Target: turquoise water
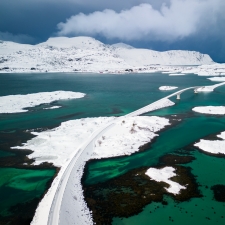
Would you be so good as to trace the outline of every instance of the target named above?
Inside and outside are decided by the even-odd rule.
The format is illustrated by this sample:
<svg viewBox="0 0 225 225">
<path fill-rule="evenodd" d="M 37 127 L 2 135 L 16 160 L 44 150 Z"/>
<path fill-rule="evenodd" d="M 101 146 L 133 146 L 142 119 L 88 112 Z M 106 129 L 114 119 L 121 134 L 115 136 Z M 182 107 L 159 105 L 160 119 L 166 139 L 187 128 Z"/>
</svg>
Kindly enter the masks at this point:
<svg viewBox="0 0 225 225">
<path fill-rule="evenodd" d="M 0 131 L 21 130 L 57 126 L 64 121 L 88 117 L 111 116 L 119 116 L 130 112 L 168 95 L 175 91 L 162 92 L 158 90 L 159 86 L 166 85 L 177 86 L 181 89 L 192 86 L 215 84 L 203 77 L 199 77 L 194 75 L 170 77 L 165 74 L 138 74 L 114 75 L 92 74 L 61 74 L 0 74 L 0 96 L 15 94 L 23 94 L 48 91 L 64 90 L 83 92 L 87 94 L 85 98 L 73 100 L 59 101 L 52 105 L 62 105 L 62 108 L 51 110 L 42 110 L 39 106 L 27 113 L 7 114 L 0 114 Z M 171 98 L 177 104 L 172 107 L 152 112 L 146 115 L 154 115 L 165 116 L 175 114 L 179 114 L 183 119 L 178 125 L 162 132 L 150 148 L 144 152 L 138 153 L 131 156 L 96 161 L 88 164 L 88 175 L 85 183 L 90 184 L 101 182 L 114 177 L 119 176 L 134 168 L 156 165 L 160 156 L 178 150 L 207 135 L 225 130 L 225 118 L 200 115 L 191 111 L 191 107 L 205 105 L 224 105 L 225 87 L 220 87 L 212 93 L 203 93 L 195 94 L 191 90 L 181 94 L 181 101 Z M 161 206 L 153 213 L 149 213 L 158 204 L 147 205 L 142 213 L 136 216 L 122 220 L 115 218 L 113 224 L 140 224 L 140 220 L 144 224 L 182 224 L 196 223 L 211 224 L 204 216 L 206 213 L 212 216 L 216 210 L 218 218 L 215 216 L 212 224 L 222 224 L 223 219 L 221 215 L 224 205 L 213 200 L 212 191 L 204 186 L 200 187 L 205 196 L 201 199 L 194 199 L 189 202 L 180 203 L 181 211 L 177 208 L 177 204 L 172 199 L 168 199 L 170 204 L 166 206 Z M 33 170 L 10 168 L 0 168 L 0 187 L 1 191 L 0 202 L 0 215 L 8 215 L 10 207 L 23 202 L 29 201 L 37 196 L 41 196 L 46 189 L 46 184 L 55 172 L 51 170 Z M 207 156 L 195 150 L 196 160 L 190 164 L 199 183 L 210 186 L 219 183 L 224 184 L 224 175 L 223 159 Z M 167 219 L 169 215 L 176 218 L 173 223 Z M 0 157 L 7 157 L 6 153 L 0 152 Z M 195 208 L 195 201 L 199 207 Z M 208 208 L 213 206 L 215 210 Z M 188 215 L 184 212 L 188 210 Z M 217 171 L 221 171 L 218 175 Z"/>
<path fill-rule="evenodd" d="M 28 202 L 37 197 L 41 197 L 45 191 L 46 187 L 46 183 L 53 177 L 55 173 L 55 169 L 49 170 L 30 170 L 26 169 L 6 168 L 0 168 L 0 200 L 1 198 L 0 205 L 0 216 L 9 216 L 13 213 L 8 209 L 12 206 L 23 203 Z"/>
</svg>

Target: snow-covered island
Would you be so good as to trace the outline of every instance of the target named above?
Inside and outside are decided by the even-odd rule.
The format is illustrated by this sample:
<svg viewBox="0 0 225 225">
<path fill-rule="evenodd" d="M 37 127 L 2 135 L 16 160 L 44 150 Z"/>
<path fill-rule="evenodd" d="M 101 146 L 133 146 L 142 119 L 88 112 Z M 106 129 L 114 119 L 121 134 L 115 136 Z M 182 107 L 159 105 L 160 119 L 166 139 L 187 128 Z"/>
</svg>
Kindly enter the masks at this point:
<svg viewBox="0 0 225 225">
<path fill-rule="evenodd" d="M 93 224 L 91 213 L 87 207 L 83 197 L 83 192 L 81 184 L 81 179 L 85 162 L 94 158 L 104 158 L 131 154 L 139 150 L 140 147 L 147 143 L 151 142 L 152 139 L 158 135 L 156 133 L 166 126 L 170 124 L 168 119 L 158 117 L 154 116 L 150 117 L 145 116 L 137 117 L 124 117 L 118 120 L 113 117 L 88 118 L 69 121 L 62 123 L 59 127 L 43 132 L 33 132 L 33 134 L 37 136 L 21 146 L 13 147 L 16 149 L 30 149 L 34 152 L 27 157 L 35 159 L 35 165 L 39 164 L 43 162 L 49 162 L 61 167 L 61 169 L 58 175 L 54 180 L 50 188 L 47 193 L 39 204 L 33 220 L 32 225 L 47 224 L 50 207 L 55 193 L 61 177 L 67 166 L 67 164 L 71 157 L 79 150 L 79 146 L 89 138 L 94 132 L 107 123 L 115 121 L 114 125 L 110 129 L 106 131 L 96 139 L 93 148 L 93 152 L 89 152 L 82 155 L 73 170 L 77 172 L 71 174 L 73 178 L 69 180 L 62 202 L 63 211 L 65 211 L 73 209 L 74 214 L 68 214 L 62 213 L 61 217 L 62 221 L 72 222 L 78 220 L 77 215 L 79 218 L 80 224 Z"/>
<path fill-rule="evenodd" d="M 38 165 L 45 161 L 52 163 L 56 166 L 63 166 L 74 151 L 76 146 L 78 146 L 84 142 L 94 131 L 99 129 L 103 125 L 115 119 L 115 117 L 100 117 L 96 118 L 87 118 L 68 121 L 63 123 L 58 127 L 52 130 L 41 132 L 33 132 L 31 133 L 38 136 L 28 141 L 22 146 L 13 147 L 19 149 L 29 149 L 35 151 L 27 157 L 35 159 L 35 165 Z M 91 158 L 105 158 L 131 154 L 139 150 L 139 147 L 151 141 L 154 137 L 158 136 L 156 133 L 169 124 L 168 119 L 152 116 L 153 117 L 140 116 L 136 117 L 129 117 L 117 122 L 114 127 L 113 127 L 97 140 L 94 147 L 94 151 L 91 156 Z"/>
<path fill-rule="evenodd" d="M 181 73 L 170 73 L 169 71 L 169 76 L 183 76 L 187 74 Z"/>
<path fill-rule="evenodd" d="M 147 175 L 152 179 L 158 182 L 164 182 L 169 184 L 171 186 L 168 188 L 166 188 L 167 191 L 173 194 L 179 194 L 181 189 L 186 189 L 186 187 L 182 186 L 179 184 L 169 179 L 177 175 L 173 172 L 176 170 L 172 167 L 165 167 L 161 169 L 151 168 L 147 170 L 146 175 Z"/>
<path fill-rule="evenodd" d="M 34 107 L 44 103 L 49 103 L 60 100 L 64 100 L 81 98 L 85 96 L 85 94 L 83 93 L 67 91 L 55 91 L 53 92 L 42 92 L 23 95 L 15 95 L 1 96 L 0 99 L 0 113 L 18 113 L 25 112 L 29 111 L 24 108 L 33 107 Z M 60 107 L 58 106 L 55 106 L 51 107 L 46 109 L 55 109 Z"/>
<path fill-rule="evenodd" d="M 192 110 L 196 112 L 205 114 L 218 115 L 225 115 L 225 106 L 204 106 L 200 107 L 194 107 Z"/>
<path fill-rule="evenodd" d="M 199 87 L 194 90 L 197 92 L 213 92 L 215 88 L 216 89 L 218 87 L 225 85 L 225 82 L 222 82 L 214 85 L 206 86 Z"/>
<path fill-rule="evenodd" d="M 210 80 L 216 82 L 225 82 L 225 77 L 224 76 L 222 77 L 217 77 L 207 78 Z M 225 75 L 225 74 L 224 73 L 224 75 Z"/>
<path fill-rule="evenodd" d="M 224 154 L 225 156 L 225 132 L 223 132 L 219 135 L 217 135 L 217 137 L 223 139 L 221 140 L 206 140 L 202 139 L 197 143 L 193 145 L 204 151 L 208 153 L 215 154 Z"/>
<path fill-rule="evenodd" d="M 53 37 L 55 38 L 50 38 L 45 42 L 35 45 L 20 44 L 6 41 L 0 41 L 0 73 L 19 73 L 30 72 L 34 73 L 43 72 L 78 72 L 109 73 L 128 73 L 133 72 L 140 73 L 147 72 L 166 71 L 170 73 L 180 74 L 185 73 L 196 73 L 201 75 L 205 73 L 209 75 L 220 75 L 225 73 L 225 66 L 222 64 L 215 64 L 209 55 L 203 54 L 193 51 L 188 51 L 174 50 L 162 52 L 155 51 L 148 49 L 138 49 L 122 43 L 111 45 L 104 44 L 90 37 L 76 37 L 72 38 L 62 37 Z M 206 66 L 200 66 L 206 64 Z"/>
<path fill-rule="evenodd" d="M 167 91 L 176 89 L 179 87 L 173 86 L 162 86 L 158 88 L 160 89 L 158 90 Z"/>
</svg>

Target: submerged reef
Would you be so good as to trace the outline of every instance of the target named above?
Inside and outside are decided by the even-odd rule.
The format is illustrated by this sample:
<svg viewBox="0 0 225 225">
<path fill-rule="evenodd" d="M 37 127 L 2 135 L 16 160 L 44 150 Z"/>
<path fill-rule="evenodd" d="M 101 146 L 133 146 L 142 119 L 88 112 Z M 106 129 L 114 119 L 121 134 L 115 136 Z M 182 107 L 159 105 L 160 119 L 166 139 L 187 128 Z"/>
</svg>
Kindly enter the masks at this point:
<svg viewBox="0 0 225 225">
<path fill-rule="evenodd" d="M 94 222 L 99 225 L 111 224 L 114 217 L 130 217 L 140 213 L 146 205 L 150 204 L 153 202 L 160 202 L 164 205 L 168 204 L 164 199 L 164 195 L 168 195 L 178 202 L 185 201 L 195 197 L 201 197 L 201 195 L 195 178 L 191 172 L 191 168 L 178 165 L 179 164 L 191 162 L 194 158 L 189 156 L 167 155 L 160 160 L 159 166 L 156 167 L 158 170 L 166 166 L 161 164 L 172 165 L 176 172 L 176 176 L 172 177 L 171 180 L 187 188 L 181 190 L 177 195 L 170 193 L 166 190 L 170 185 L 164 182 L 158 182 L 151 179 L 145 174 L 149 167 L 145 167 L 134 169 L 120 176 L 104 182 L 92 185 L 85 186 L 83 182 L 84 192 L 85 199 L 89 208 L 92 212 Z M 82 180 L 82 182 L 85 178 L 85 173 Z"/>
<path fill-rule="evenodd" d="M 213 190 L 215 200 L 221 202 L 225 202 L 225 185 L 219 184 L 217 185 L 215 185 L 211 187 L 211 190 Z"/>
</svg>

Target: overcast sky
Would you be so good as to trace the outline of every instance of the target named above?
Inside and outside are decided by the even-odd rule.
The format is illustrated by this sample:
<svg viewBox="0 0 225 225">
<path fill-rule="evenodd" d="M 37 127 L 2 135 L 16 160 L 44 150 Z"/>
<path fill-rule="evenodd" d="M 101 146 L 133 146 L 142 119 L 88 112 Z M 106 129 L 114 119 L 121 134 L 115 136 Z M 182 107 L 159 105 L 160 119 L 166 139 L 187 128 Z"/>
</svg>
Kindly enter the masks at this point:
<svg viewBox="0 0 225 225">
<path fill-rule="evenodd" d="M 168 50 L 173 49 L 194 50 L 209 54 L 216 61 L 225 62 L 225 0 L 115 0 L 111 1 L 103 0 L 0 0 L 0 39 L 13 41 L 23 43 L 36 43 L 44 41 L 53 36 L 66 36 L 70 37 L 83 35 L 94 37 L 105 43 L 110 43 L 123 42 L 138 47 L 149 48 L 155 50 Z"/>
</svg>

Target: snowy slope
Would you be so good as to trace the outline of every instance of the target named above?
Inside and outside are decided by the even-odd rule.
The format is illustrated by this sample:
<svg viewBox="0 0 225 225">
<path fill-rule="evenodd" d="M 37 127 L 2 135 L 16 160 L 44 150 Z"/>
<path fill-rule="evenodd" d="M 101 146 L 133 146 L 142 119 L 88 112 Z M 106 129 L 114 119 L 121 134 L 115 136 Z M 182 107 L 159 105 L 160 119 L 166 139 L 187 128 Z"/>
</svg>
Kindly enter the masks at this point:
<svg viewBox="0 0 225 225">
<path fill-rule="evenodd" d="M 193 65 L 212 64 L 213 62 L 211 58 L 207 55 L 192 51 L 175 51 L 159 52 L 146 49 L 137 49 L 122 43 L 111 45 L 106 45 L 90 37 L 76 37 L 72 38 L 62 37 L 56 37 L 54 38 L 50 38 L 45 42 L 35 45 L 27 45 L 14 43 L 12 42 L 0 41 L 0 72 L 72 72 L 76 71 L 83 72 L 103 72 L 107 73 L 112 72 L 124 72 L 128 69 L 131 71 L 137 69 L 146 70 L 150 69 L 148 67 L 156 64 L 161 65 Z M 162 70 L 162 68 L 158 68 L 158 70 Z"/>
<path fill-rule="evenodd" d="M 145 49 L 137 49 L 117 48 L 115 52 L 121 58 L 125 59 L 126 62 L 134 66 L 148 66 L 153 64 L 166 65 L 195 65 L 208 64 L 213 62 L 211 58 L 207 55 L 199 53 L 200 52 L 190 51 L 185 51 L 177 50 L 161 52 Z"/>
<path fill-rule="evenodd" d="M 93 38 L 82 36 L 78 37 L 72 38 L 63 37 L 60 37 L 50 38 L 45 42 L 39 44 L 36 46 L 51 46 L 59 48 L 76 48 L 86 50 L 90 50 L 97 49 L 101 50 L 104 48 L 104 44 L 97 40 L 96 40 Z"/>
</svg>

